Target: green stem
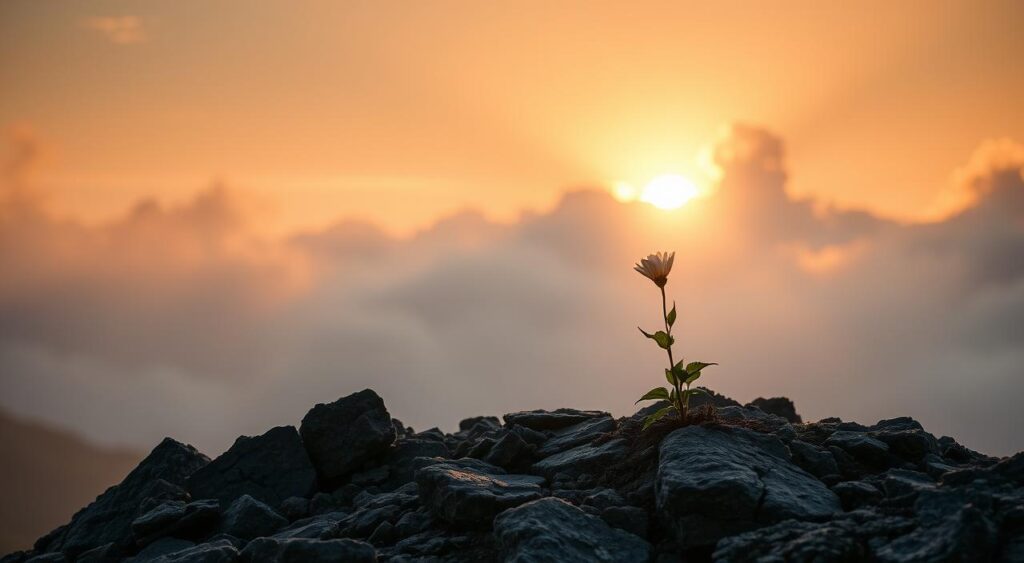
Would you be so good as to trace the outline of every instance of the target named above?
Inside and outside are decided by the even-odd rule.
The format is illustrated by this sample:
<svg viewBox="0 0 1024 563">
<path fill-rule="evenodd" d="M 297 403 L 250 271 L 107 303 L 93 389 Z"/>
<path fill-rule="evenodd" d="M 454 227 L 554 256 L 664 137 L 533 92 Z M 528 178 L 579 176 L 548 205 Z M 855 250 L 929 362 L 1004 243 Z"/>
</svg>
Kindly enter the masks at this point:
<svg viewBox="0 0 1024 563">
<path fill-rule="evenodd" d="M 676 392 L 676 408 L 681 420 L 685 420 L 685 412 L 682 400 L 682 394 L 681 383 L 676 377 L 674 385 Z M 664 286 L 660 287 L 662 300 L 663 312 L 663 318 L 666 334 L 671 338 L 671 328 L 668 323 L 667 301 Z M 673 371 L 675 364 L 670 343 L 666 349 L 669 361 L 669 371 L 674 373 Z"/>
</svg>

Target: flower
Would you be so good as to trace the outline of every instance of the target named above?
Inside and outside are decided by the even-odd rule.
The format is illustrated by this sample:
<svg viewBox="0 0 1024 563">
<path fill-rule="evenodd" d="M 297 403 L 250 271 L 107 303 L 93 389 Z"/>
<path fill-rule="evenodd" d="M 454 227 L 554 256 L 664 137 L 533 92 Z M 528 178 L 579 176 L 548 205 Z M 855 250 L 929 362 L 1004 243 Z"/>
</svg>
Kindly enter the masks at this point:
<svg viewBox="0 0 1024 563">
<path fill-rule="evenodd" d="M 659 252 L 649 255 L 636 264 L 634 269 L 641 274 L 650 279 L 661 289 L 666 285 L 668 276 L 672 268 L 674 259 L 674 252 Z"/>
</svg>

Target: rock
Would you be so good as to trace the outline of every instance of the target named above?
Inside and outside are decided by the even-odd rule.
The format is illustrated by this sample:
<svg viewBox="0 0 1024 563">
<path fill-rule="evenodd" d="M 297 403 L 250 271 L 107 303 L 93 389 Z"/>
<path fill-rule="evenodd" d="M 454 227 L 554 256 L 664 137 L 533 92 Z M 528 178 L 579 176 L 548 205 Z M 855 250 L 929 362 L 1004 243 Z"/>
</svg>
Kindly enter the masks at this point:
<svg viewBox="0 0 1024 563">
<path fill-rule="evenodd" d="M 852 431 L 836 431 L 825 442 L 825 446 L 835 446 L 849 454 L 857 460 L 872 467 L 885 467 L 889 459 L 889 448 L 887 444 L 862 432 Z"/>
<path fill-rule="evenodd" d="M 310 500 L 302 497 L 290 497 L 282 502 L 279 508 L 279 512 L 290 521 L 298 520 L 309 515 Z"/>
<path fill-rule="evenodd" d="M 646 511 L 640 508 L 632 506 L 611 506 L 603 510 L 600 515 L 603 520 L 612 527 L 621 529 L 640 537 L 647 537 L 648 529 L 648 515 Z"/>
<path fill-rule="evenodd" d="M 464 419 L 459 422 L 459 428 L 460 432 L 468 432 L 478 426 L 491 430 L 499 429 L 502 426 L 497 417 L 491 416 L 478 416 Z"/>
<path fill-rule="evenodd" d="M 589 443 L 603 434 L 614 431 L 616 427 L 615 421 L 609 414 L 585 420 L 573 425 L 555 431 L 551 438 L 547 440 L 537 452 L 540 457 L 545 457 L 556 454 L 577 446 Z"/>
<path fill-rule="evenodd" d="M 328 481 L 336 480 L 356 470 L 365 462 L 386 452 L 396 438 L 396 433 L 382 399 L 372 390 L 367 389 L 327 404 L 318 404 L 306 414 L 301 423 L 300 432 L 307 451 L 319 475 Z"/>
<path fill-rule="evenodd" d="M 842 515 L 826 523 L 805 522 L 794 520 L 787 520 L 772 526 L 725 538 L 718 543 L 712 558 L 717 563 L 780 562 L 784 561 L 807 562 L 847 562 L 872 561 L 871 546 L 903 533 L 914 527 L 912 521 L 903 518 L 882 516 L 874 512 L 858 511 Z"/>
<path fill-rule="evenodd" d="M 796 413 L 794 403 L 789 399 L 785 397 L 777 397 L 765 399 L 759 397 L 747 405 L 747 407 L 755 407 L 767 413 L 781 417 L 791 423 L 802 423 L 802 418 Z"/>
<path fill-rule="evenodd" d="M 126 554 L 124 550 L 112 543 L 94 548 L 83 553 L 76 558 L 75 563 L 117 563 L 123 560 Z"/>
<path fill-rule="evenodd" d="M 221 540 L 213 542 L 206 543 L 171 553 L 152 559 L 150 563 L 232 563 L 238 560 L 239 554 L 238 550 L 228 540 Z"/>
<path fill-rule="evenodd" d="M 819 481 L 789 461 L 786 448 L 777 438 L 743 428 L 688 426 L 674 431 L 662 441 L 656 481 L 656 505 L 682 547 L 711 545 L 723 537 L 790 518 L 804 520 L 824 520 L 840 510 L 839 499 Z"/>
<path fill-rule="evenodd" d="M 872 428 L 877 430 L 868 433 L 873 437 L 887 444 L 891 453 L 905 460 L 918 461 L 930 454 L 936 454 L 939 450 L 938 442 L 934 436 L 924 431 L 918 423 L 912 419 L 905 417 L 904 418 L 881 421 Z"/>
<path fill-rule="evenodd" d="M 849 511 L 877 504 L 883 497 L 882 491 L 873 485 L 869 483 L 861 481 L 847 481 L 839 483 L 832 487 L 832 491 L 837 494 L 840 499 L 843 509 Z"/>
<path fill-rule="evenodd" d="M 755 429 L 762 432 L 772 433 L 779 437 L 782 441 L 787 443 L 796 438 L 796 432 L 792 425 L 784 418 L 753 408 L 748 408 L 736 406 L 717 408 L 716 415 L 719 420 L 730 425 L 737 425 Z"/>
<path fill-rule="evenodd" d="M 131 563 L 148 563 L 157 558 L 191 548 L 196 545 L 194 542 L 178 538 L 166 537 L 157 540 L 149 544 L 131 559 Z"/>
<path fill-rule="evenodd" d="M 364 487 L 374 485 L 378 485 L 387 481 L 390 473 L 390 469 L 386 464 L 351 476 L 350 482 L 360 487 Z"/>
<path fill-rule="evenodd" d="M 625 457 L 627 449 L 625 440 L 618 438 L 599 445 L 582 445 L 548 457 L 532 465 L 532 472 L 542 475 L 550 479 L 560 472 L 574 478 L 584 473 L 600 472 L 612 464 L 619 461 Z"/>
<path fill-rule="evenodd" d="M 524 411 L 506 414 L 503 418 L 507 427 L 518 425 L 537 431 L 556 430 L 577 424 L 590 419 L 609 416 L 608 413 L 600 411 L 587 411 L 565 408 L 552 411 L 540 410 Z"/>
<path fill-rule="evenodd" d="M 185 515 L 185 501 L 171 500 L 164 502 L 132 521 L 131 526 L 132 532 L 139 544 L 144 545 L 153 539 L 157 534 L 161 535 L 181 518 Z"/>
<path fill-rule="evenodd" d="M 494 521 L 494 534 L 505 561 L 510 563 L 523 562 L 557 561 L 566 563 L 581 562 L 596 562 L 648 561 L 650 545 L 640 537 L 611 527 L 599 518 L 590 515 L 562 500 L 546 497 L 503 512 Z"/>
<path fill-rule="evenodd" d="M 377 527 L 369 536 L 368 541 L 375 546 L 391 544 L 395 538 L 395 526 L 387 521 L 382 521 Z"/>
<path fill-rule="evenodd" d="M 346 539 L 323 540 L 301 539 L 258 538 L 249 543 L 241 554 L 242 561 L 257 563 L 333 563 L 337 562 L 356 563 L 373 563 L 377 561 L 376 552 L 372 545 L 361 541 Z"/>
<path fill-rule="evenodd" d="M 507 469 L 513 469 L 529 463 L 535 448 L 522 439 L 518 434 L 510 431 L 504 434 L 491 448 L 483 460 L 488 463 Z"/>
<path fill-rule="evenodd" d="M 182 501 L 164 501 L 131 523 L 132 531 L 138 546 L 145 545 L 158 538 L 165 536 L 173 536 L 188 539 L 192 539 L 204 536 L 215 526 L 220 514 L 219 500 L 207 499 L 186 504 Z"/>
<path fill-rule="evenodd" d="M 190 474 L 209 463 L 209 459 L 190 446 L 165 438 L 121 483 L 108 489 L 92 503 L 74 515 L 70 523 L 38 541 L 35 549 L 45 552 L 61 551 L 73 557 L 90 549 L 110 543 L 127 549 L 133 542 L 131 523 L 149 509 L 145 503 L 151 499 L 183 500 L 185 492 L 181 487 Z"/>
<path fill-rule="evenodd" d="M 272 429 L 260 436 L 254 437 L 242 436 L 223 454 L 189 477 L 187 487 L 193 498 L 216 498 L 226 505 L 245 494 L 275 507 L 290 496 L 309 496 L 316 489 L 316 474 L 295 428 L 291 426 L 280 426 Z"/>
<path fill-rule="evenodd" d="M 603 488 L 595 491 L 583 498 L 583 504 L 595 507 L 600 510 L 614 506 L 621 506 L 626 504 L 622 496 L 612 489 Z"/>
<path fill-rule="evenodd" d="M 915 506 L 921 524 L 912 532 L 897 538 L 880 548 L 875 555 L 878 561 L 889 563 L 956 561 L 990 561 L 995 551 L 997 538 L 995 526 L 985 514 L 958 491 L 921 491 Z"/>
<path fill-rule="evenodd" d="M 332 534 L 336 532 L 338 524 L 349 515 L 344 512 L 329 512 L 299 520 L 274 534 L 273 537 L 281 539 L 301 538 L 306 539 L 329 539 Z"/>
<path fill-rule="evenodd" d="M 793 440 L 788 444 L 793 462 L 806 471 L 819 478 L 819 479 L 829 475 L 835 475 L 839 474 L 839 469 L 834 457 L 831 452 L 800 440 Z"/>
<path fill-rule="evenodd" d="M 882 477 L 882 486 L 887 496 L 891 497 L 895 497 L 918 493 L 921 490 L 934 488 L 934 481 L 926 474 L 918 472 L 901 469 L 889 469 Z"/>
<path fill-rule="evenodd" d="M 258 537 L 267 536 L 288 525 L 288 520 L 263 503 L 248 495 L 243 495 L 234 501 L 224 512 L 220 528 L 220 532 L 244 539 L 250 539 Z"/>
<path fill-rule="evenodd" d="M 498 467 L 482 468 L 480 462 L 471 466 L 452 461 L 433 464 L 419 469 L 415 477 L 422 503 L 430 508 L 435 516 L 451 524 L 462 527 L 487 526 L 495 515 L 504 510 L 541 497 L 543 478 L 531 475 L 508 475 Z"/>
</svg>

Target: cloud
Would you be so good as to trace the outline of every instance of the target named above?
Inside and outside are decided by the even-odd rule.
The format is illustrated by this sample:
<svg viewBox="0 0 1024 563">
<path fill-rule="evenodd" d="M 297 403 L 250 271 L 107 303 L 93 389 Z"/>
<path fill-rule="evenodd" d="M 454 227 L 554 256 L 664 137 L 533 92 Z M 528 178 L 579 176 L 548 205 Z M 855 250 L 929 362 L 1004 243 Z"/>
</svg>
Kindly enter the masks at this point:
<svg viewBox="0 0 1024 563">
<path fill-rule="evenodd" d="M 115 44 L 126 45 L 144 42 L 148 37 L 141 18 L 133 15 L 124 15 L 122 16 L 97 16 L 84 19 L 81 23 L 82 27 L 101 33 L 106 39 Z"/>
<path fill-rule="evenodd" d="M 763 128 L 737 125 L 715 151 L 722 176 L 716 193 L 669 215 L 644 204 L 620 204 L 600 190 L 572 191 L 549 213 L 527 215 L 513 225 L 497 225 L 472 212 L 457 214 L 407 239 L 395 239 L 366 223 L 344 222 L 326 230 L 271 241 L 256 234 L 244 195 L 218 184 L 178 207 L 145 200 L 109 224 L 92 227 L 53 218 L 40 201 L 27 213 L 0 209 L 0 408 L 80 429 L 98 441 L 148 446 L 167 433 L 214 453 L 228 446 L 236 435 L 297 422 L 310 406 L 370 386 L 381 392 L 393 414 L 416 427 L 453 427 L 462 416 L 565 406 L 632 412 L 634 399 L 658 381 L 662 359 L 635 331 L 657 323 L 657 293 L 630 268 L 640 254 L 669 247 L 679 253 L 669 290 L 679 304 L 680 348 L 687 358 L 720 362 L 707 382 L 740 400 L 782 394 L 792 397 L 807 418 L 835 415 L 865 421 L 910 413 L 935 432 L 950 434 L 977 448 L 1000 454 L 1024 448 L 1018 430 L 1024 418 L 1015 402 L 1024 390 L 1018 367 L 1024 364 L 1024 190 L 1023 165 L 1005 145 L 973 155 L 963 180 L 977 196 L 969 207 L 941 222 L 901 226 L 862 212 L 832 209 L 787 195 L 784 142 Z"/>
</svg>

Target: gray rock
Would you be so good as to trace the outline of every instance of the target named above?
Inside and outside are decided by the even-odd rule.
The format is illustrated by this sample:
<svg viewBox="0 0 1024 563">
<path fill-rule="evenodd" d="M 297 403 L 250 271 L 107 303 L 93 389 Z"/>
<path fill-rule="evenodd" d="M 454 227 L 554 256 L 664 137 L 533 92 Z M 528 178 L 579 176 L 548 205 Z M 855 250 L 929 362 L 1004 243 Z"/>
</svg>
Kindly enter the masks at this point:
<svg viewBox="0 0 1024 563">
<path fill-rule="evenodd" d="M 157 558 L 191 548 L 196 545 L 194 542 L 178 538 L 164 537 L 153 542 L 148 545 L 132 558 L 130 560 L 131 563 L 149 563 Z"/>
<path fill-rule="evenodd" d="M 310 500 L 302 497 L 290 497 L 282 502 L 279 508 L 280 513 L 290 521 L 294 521 L 309 516 Z"/>
<path fill-rule="evenodd" d="M 783 441 L 787 443 L 796 438 L 796 432 L 792 425 L 785 418 L 765 412 L 756 408 L 748 408 L 736 406 L 717 408 L 716 415 L 719 420 L 728 424 L 740 425 L 755 428 L 763 432 L 773 433 Z"/>
<path fill-rule="evenodd" d="M 193 498 L 216 498 L 226 505 L 246 494 L 275 507 L 291 496 L 308 496 L 316 489 L 316 474 L 295 428 L 291 426 L 282 426 L 272 429 L 258 437 L 239 437 L 229 450 L 189 477 L 187 487 Z"/>
<path fill-rule="evenodd" d="M 164 501 L 131 523 L 132 531 L 138 546 L 145 545 L 158 538 L 165 536 L 174 536 L 186 539 L 193 539 L 204 536 L 216 525 L 220 515 L 220 504 L 216 499 L 205 499 L 186 504 L 182 501 Z"/>
<path fill-rule="evenodd" d="M 794 424 L 802 422 L 802 418 L 796 412 L 794 403 L 789 399 L 785 397 L 763 398 L 760 397 L 745 406 L 758 408 L 764 412 L 781 417 Z"/>
<path fill-rule="evenodd" d="M 508 431 L 492 446 L 483 460 L 491 464 L 507 469 L 512 469 L 529 463 L 535 448 L 524 440 L 516 433 Z"/>
<path fill-rule="evenodd" d="M 997 531 L 990 518 L 959 491 L 920 491 L 915 507 L 920 524 L 914 531 L 895 539 L 877 550 L 876 556 L 878 561 L 889 563 L 972 561 L 982 562 L 991 560 L 997 546 Z"/>
<path fill-rule="evenodd" d="M 788 444 L 793 462 L 806 471 L 819 478 L 822 478 L 826 476 L 839 474 L 839 468 L 831 452 L 800 440 L 793 440 Z"/>
<path fill-rule="evenodd" d="M 935 487 L 934 482 L 931 477 L 923 473 L 901 469 L 889 469 L 882 477 L 882 486 L 887 496 L 894 497 L 915 494 L 924 489 L 932 489 Z"/>
<path fill-rule="evenodd" d="M 546 497 L 503 512 L 494 521 L 494 534 L 504 559 L 507 563 L 556 561 L 565 563 L 584 562 L 603 562 L 648 561 L 650 546 L 645 540 L 622 530 L 611 527 L 598 517 L 592 516 L 564 501 Z"/>
<path fill-rule="evenodd" d="M 161 499 L 180 500 L 185 498 L 185 492 L 181 487 L 190 474 L 209 463 L 209 459 L 190 446 L 165 438 L 121 483 L 108 489 L 92 503 L 74 515 L 68 525 L 57 530 L 37 542 L 36 549 L 43 552 L 62 551 L 73 557 L 90 549 L 110 543 L 127 549 L 133 542 L 131 523 Z"/>
<path fill-rule="evenodd" d="M 497 417 L 491 416 L 477 416 L 465 419 L 464 419 L 459 422 L 459 428 L 460 432 L 467 432 L 478 426 L 481 426 L 487 429 L 491 429 L 495 430 L 500 428 L 501 424 Z"/>
<path fill-rule="evenodd" d="M 644 510 L 638 507 L 630 506 L 611 506 L 603 510 L 600 516 L 606 523 L 613 527 L 621 529 L 640 537 L 647 537 L 649 521 L 648 513 Z"/>
<path fill-rule="evenodd" d="M 565 408 L 552 411 L 540 410 L 524 411 L 506 414 L 503 418 L 506 426 L 511 427 L 517 424 L 530 429 L 540 431 L 561 429 L 590 419 L 609 416 L 608 413 L 600 411 L 587 411 Z"/>
<path fill-rule="evenodd" d="M 621 506 L 627 503 L 615 490 L 605 488 L 595 490 L 583 499 L 583 504 L 596 507 L 600 510 L 614 506 Z"/>
<path fill-rule="evenodd" d="M 622 460 L 626 456 L 627 448 L 625 440 L 620 438 L 611 440 L 599 445 L 582 445 L 548 457 L 532 465 L 532 472 L 539 474 L 551 479 L 558 473 L 563 473 L 570 477 L 574 478 L 584 473 L 600 473 L 610 465 Z"/>
<path fill-rule="evenodd" d="M 878 488 L 871 484 L 863 481 L 847 481 L 839 483 L 832 487 L 832 491 L 837 494 L 840 499 L 843 509 L 849 511 L 877 504 L 882 500 L 883 494 Z"/>
<path fill-rule="evenodd" d="M 462 527 L 472 527 L 487 526 L 495 515 L 504 510 L 541 497 L 543 478 L 531 475 L 508 475 L 498 467 L 481 468 L 482 462 L 478 462 L 471 467 L 457 462 L 440 462 L 421 468 L 416 472 L 416 476 L 421 502 L 430 508 L 435 516 L 451 524 Z"/>
<path fill-rule="evenodd" d="M 711 545 L 723 537 L 787 519 L 824 520 L 840 510 L 839 499 L 819 481 L 789 461 L 786 448 L 776 437 L 742 428 L 689 426 L 674 431 L 662 441 L 655 487 L 657 508 L 683 547 Z"/>
<path fill-rule="evenodd" d="M 603 434 L 614 431 L 616 427 L 616 421 L 609 415 L 592 418 L 564 428 L 554 431 L 552 437 L 544 443 L 537 453 L 541 457 L 550 456 L 580 445 L 587 444 Z"/>
<path fill-rule="evenodd" d="M 334 563 L 338 562 L 355 563 L 373 563 L 377 561 L 376 552 L 372 545 L 361 541 L 346 539 L 323 540 L 260 538 L 250 542 L 242 552 L 241 557 L 243 561 L 257 563 Z"/>
<path fill-rule="evenodd" d="M 859 461 L 873 467 L 885 467 L 889 459 L 889 448 L 887 444 L 863 432 L 851 431 L 836 431 L 826 440 L 825 445 L 838 447 Z"/>
<path fill-rule="evenodd" d="M 219 531 L 245 540 L 263 536 L 268 536 L 288 525 L 288 520 L 275 512 L 272 508 L 248 495 L 243 495 L 234 501 L 224 512 Z"/>
<path fill-rule="evenodd" d="M 170 500 L 162 503 L 132 521 L 131 526 L 132 532 L 141 546 L 147 543 L 157 535 L 172 527 L 177 521 L 185 515 L 186 502 L 177 500 Z"/>
<path fill-rule="evenodd" d="M 280 539 L 292 539 L 296 538 L 309 539 L 330 539 L 337 529 L 338 524 L 349 515 L 344 512 L 329 512 L 302 519 L 275 533 L 273 537 Z"/>
<path fill-rule="evenodd" d="M 193 547 L 177 551 L 152 559 L 151 563 L 232 563 L 238 560 L 239 554 L 238 550 L 228 540 L 219 540 L 214 542 L 197 545 Z"/>
<path fill-rule="evenodd" d="M 396 433 L 383 401 L 374 391 L 367 389 L 327 404 L 318 404 L 306 414 L 301 423 L 300 432 L 307 451 L 319 475 L 329 481 L 336 480 L 356 470 L 365 462 L 386 452 L 396 438 Z"/>
</svg>

